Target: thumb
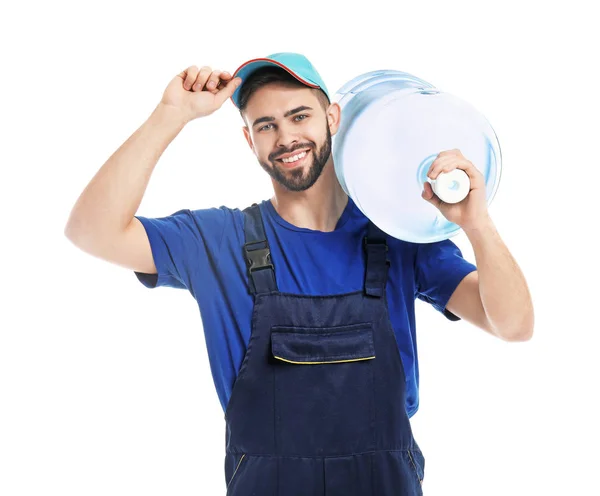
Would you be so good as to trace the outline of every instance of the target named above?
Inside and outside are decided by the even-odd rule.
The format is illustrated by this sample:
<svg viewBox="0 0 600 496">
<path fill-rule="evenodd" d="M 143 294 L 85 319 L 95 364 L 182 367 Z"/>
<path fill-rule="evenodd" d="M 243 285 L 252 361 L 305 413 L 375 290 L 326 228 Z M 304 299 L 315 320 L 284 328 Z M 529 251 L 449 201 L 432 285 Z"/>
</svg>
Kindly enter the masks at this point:
<svg viewBox="0 0 600 496">
<path fill-rule="evenodd" d="M 431 184 L 428 182 L 424 182 L 424 189 L 421 195 L 423 199 L 430 203 L 436 207 L 439 208 L 441 204 L 441 200 L 433 191 Z"/>
<path fill-rule="evenodd" d="M 240 85 L 242 80 L 238 76 L 230 81 L 217 93 L 216 93 L 215 97 L 219 103 L 221 106 L 226 100 L 232 96 L 235 91 Z"/>
</svg>

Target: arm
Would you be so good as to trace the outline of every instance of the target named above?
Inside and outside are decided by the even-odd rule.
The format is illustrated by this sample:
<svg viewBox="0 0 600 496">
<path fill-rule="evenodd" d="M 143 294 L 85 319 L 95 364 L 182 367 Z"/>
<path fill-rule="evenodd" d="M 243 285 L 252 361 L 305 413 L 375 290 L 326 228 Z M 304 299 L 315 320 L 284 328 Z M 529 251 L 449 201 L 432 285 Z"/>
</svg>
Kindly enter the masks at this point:
<svg viewBox="0 0 600 496">
<path fill-rule="evenodd" d="M 152 173 L 162 153 L 186 124 L 181 113 L 170 107 L 159 104 L 150 116 L 134 134 L 112 155 L 96 174 L 81 194 L 71 212 L 64 234 L 82 250 L 99 257 L 129 266 L 135 264 L 134 260 L 123 260 L 122 243 L 129 244 L 132 252 L 147 254 L 134 257 L 140 260 L 134 268 L 149 273 L 156 273 L 148 243 L 143 228 L 134 216 L 140 204 Z"/>
<path fill-rule="evenodd" d="M 106 162 L 81 194 L 71 212 L 65 231 L 66 237 L 83 250 L 98 257 L 143 273 L 152 274 L 157 273 L 149 239 L 142 223 L 134 217 L 147 187 L 151 175 L 160 157 L 167 147 L 190 120 L 212 114 L 231 96 L 242 80 L 204 65 L 200 70 L 194 65 L 173 78 L 164 93 L 161 101 L 147 120 Z"/>
<path fill-rule="evenodd" d="M 472 244 L 478 269 L 476 275 L 470 274 L 459 284 L 447 304 L 449 310 L 499 337 L 508 341 L 521 341 L 530 339 L 533 332 L 534 318 L 532 301 L 524 278 L 516 262 L 501 239 L 488 213 L 487 205 L 485 179 L 482 173 L 456 149 L 441 152 L 431 165 L 428 174 L 431 179 L 436 179 L 440 173 L 460 169 L 469 175 L 471 187 L 468 196 L 459 203 L 451 204 L 443 202 L 433 191 L 430 183 L 425 182 L 422 197 L 441 211 L 445 218 L 461 227 Z"/>
<path fill-rule="evenodd" d="M 532 338 L 534 323 L 534 314 L 532 300 L 524 277 L 519 267 L 499 235 L 490 217 L 482 225 L 464 231 L 473 247 L 478 270 L 466 276 L 457 288 L 448 302 L 447 307 L 451 312 L 506 341 L 524 341 Z"/>
</svg>

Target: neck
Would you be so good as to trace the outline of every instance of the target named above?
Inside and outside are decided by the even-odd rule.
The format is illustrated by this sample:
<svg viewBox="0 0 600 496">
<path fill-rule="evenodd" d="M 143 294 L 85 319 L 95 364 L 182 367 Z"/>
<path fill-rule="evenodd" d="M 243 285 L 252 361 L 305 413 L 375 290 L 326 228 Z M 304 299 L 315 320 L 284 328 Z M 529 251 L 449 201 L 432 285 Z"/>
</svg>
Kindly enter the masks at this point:
<svg viewBox="0 0 600 496">
<path fill-rule="evenodd" d="M 329 160 L 317 182 L 308 190 L 299 192 L 291 191 L 284 188 L 278 183 L 273 180 L 274 195 L 270 200 L 278 214 L 286 221 L 298 227 L 325 232 L 330 232 L 334 230 L 348 202 L 348 197 L 337 180 L 332 160 Z"/>
</svg>

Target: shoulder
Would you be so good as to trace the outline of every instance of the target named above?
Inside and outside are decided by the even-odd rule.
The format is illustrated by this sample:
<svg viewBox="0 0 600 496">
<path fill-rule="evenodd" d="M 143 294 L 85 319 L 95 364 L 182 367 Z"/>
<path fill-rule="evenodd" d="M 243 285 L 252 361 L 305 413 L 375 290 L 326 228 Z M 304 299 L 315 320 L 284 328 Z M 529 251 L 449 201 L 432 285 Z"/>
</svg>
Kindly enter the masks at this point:
<svg viewBox="0 0 600 496">
<path fill-rule="evenodd" d="M 403 258 L 408 259 L 412 262 L 414 262 L 416 258 L 419 245 L 419 243 L 410 242 L 398 239 L 390 235 L 386 235 L 386 240 L 389 248 L 389 252 L 394 255 L 401 255 Z"/>
<path fill-rule="evenodd" d="M 195 224 L 195 228 L 202 233 L 211 232 L 214 234 L 221 233 L 223 240 L 228 239 L 234 242 L 240 241 L 244 236 L 245 210 L 255 203 L 247 206 L 235 207 L 224 205 L 208 208 L 192 209 L 187 211 L 190 220 Z"/>
<path fill-rule="evenodd" d="M 243 219 L 243 211 L 236 207 L 223 205 L 216 207 L 193 209 L 183 210 L 176 213 L 187 213 L 190 220 L 195 222 L 204 224 L 209 223 L 217 224 L 221 226 L 234 223 L 239 222 Z"/>
</svg>

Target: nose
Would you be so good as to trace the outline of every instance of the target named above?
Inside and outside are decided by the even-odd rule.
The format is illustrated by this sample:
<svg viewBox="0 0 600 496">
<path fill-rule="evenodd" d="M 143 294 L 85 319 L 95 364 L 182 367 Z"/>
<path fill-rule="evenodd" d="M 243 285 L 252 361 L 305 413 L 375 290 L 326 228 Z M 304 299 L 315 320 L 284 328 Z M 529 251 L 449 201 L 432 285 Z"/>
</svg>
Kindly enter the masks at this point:
<svg viewBox="0 0 600 496">
<path fill-rule="evenodd" d="M 290 150 L 290 148 L 299 142 L 298 136 L 283 125 L 279 128 L 277 137 L 276 144 L 277 149 Z"/>
</svg>

